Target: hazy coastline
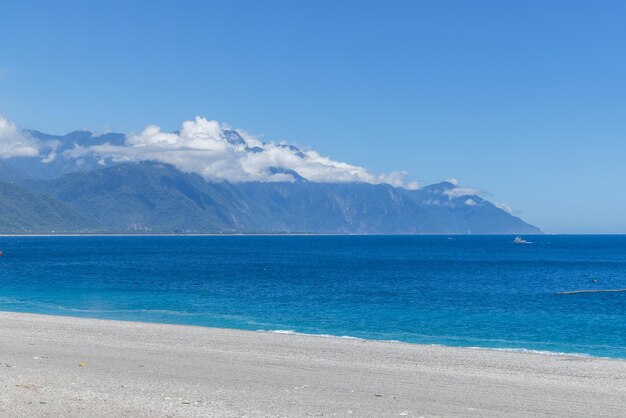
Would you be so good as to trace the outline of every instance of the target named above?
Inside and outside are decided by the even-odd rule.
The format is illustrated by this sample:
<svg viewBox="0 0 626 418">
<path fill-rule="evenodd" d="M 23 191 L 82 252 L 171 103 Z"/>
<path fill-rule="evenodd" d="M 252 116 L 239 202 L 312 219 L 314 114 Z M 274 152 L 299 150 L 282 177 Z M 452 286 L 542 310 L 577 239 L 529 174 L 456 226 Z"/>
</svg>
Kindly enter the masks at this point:
<svg viewBox="0 0 626 418">
<path fill-rule="evenodd" d="M 102 237 L 111 236 L 115 237 L 138 236 L 144 236 L 148 237 L 157 236 L 421 236 L 428 237 L 453 236 L 457 237 L 494 236 L 515 236 L 519 234 L 508 233 L 496 234 L 456 234 L 458 233 L 432 234 L 428 233 L 422 234 L 380 234 L 358 233 L 304 233 L 306 232 L 270 233 L 238 232 L 240 233 L 57 233 L 36 233 L 28 234 L 24 233 L 14 234 L 0 234 L 0 237 L 77 237 L 83 236 L 88 237 Z M 534 234 L 531 233 L 522 235 L 587 235 L 585 234 L 552 234 L 543 232 Z M 626 235 L 626 234 L 586 234 L 589 235 Z"/>
</svg>

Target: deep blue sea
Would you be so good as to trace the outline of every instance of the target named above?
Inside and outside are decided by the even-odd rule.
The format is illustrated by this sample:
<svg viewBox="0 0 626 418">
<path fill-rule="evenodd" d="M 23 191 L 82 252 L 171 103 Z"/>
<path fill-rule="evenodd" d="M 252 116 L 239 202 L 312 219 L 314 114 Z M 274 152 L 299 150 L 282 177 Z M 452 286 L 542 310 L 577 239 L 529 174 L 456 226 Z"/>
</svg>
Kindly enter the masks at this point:
<svg viewBox="0 0 626 418">
<path fill-rule="evenodd" d="M 201 236 L 59 237 L 0 237 L 0 247 L 6 255 L 0 258 L 0 310 L 273 331 L 283 331 L 443 345 L 538 350 L 626 358 L 626 293 L 591 293 L 559 295 L 555 292 L 584 289 L 626 289 L 626 236 L 544 236 L 527 237 L 529 244 L 514 244 L 512 236 Z"/>
</svg>

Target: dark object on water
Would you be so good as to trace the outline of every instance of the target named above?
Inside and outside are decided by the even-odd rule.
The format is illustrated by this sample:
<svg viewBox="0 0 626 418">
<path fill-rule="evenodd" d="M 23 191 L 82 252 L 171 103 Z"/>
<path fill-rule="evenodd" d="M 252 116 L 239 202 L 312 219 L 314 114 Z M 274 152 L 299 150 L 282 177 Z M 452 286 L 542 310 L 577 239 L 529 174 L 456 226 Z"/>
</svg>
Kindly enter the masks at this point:
<svg viewBox="0 0 626 418">
<path fill-rule="evenodd" d="M 591 281 L 592 283 L 596 283 L 599 281 L 596 279 L 592 279 Z"/>
<path fill-rule="evenodd" d="M 2 250 L 0 250 L 0 257 L 4 256 L 4 254 Z"/>
<path fill-rule="evenodd" d="M 621 292 L 626 292 L 626 288 L 621 288 L 623 289 L 604 289 L 592 290 L 594 289 L 588 290 L 580 290 L 568 291 L 558 292 L 555 294 L 560 295 L 576 294 L 583 293 L 600 293 Z"/>
</svg>

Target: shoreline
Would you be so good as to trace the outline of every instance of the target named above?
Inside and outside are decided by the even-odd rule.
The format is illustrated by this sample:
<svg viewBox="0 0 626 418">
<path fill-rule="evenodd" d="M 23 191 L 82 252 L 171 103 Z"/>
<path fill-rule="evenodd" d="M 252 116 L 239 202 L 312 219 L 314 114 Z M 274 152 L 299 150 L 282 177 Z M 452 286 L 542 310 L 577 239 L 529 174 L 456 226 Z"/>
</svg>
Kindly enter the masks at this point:
<svg viewBox="0 0 626 418">
<path fill-rule="evenodd" d="M 626 362 L 626 358 L 595 355 L 586 353 L 576 352 L 568 352 L 544 350 L 525 348 L 499 347 L 488 347 L 464 345 L 451 345 L 439 343 L 418 343 L 395 340 L 375 339 L 358 337 L 347 335 L 319 334 L 306 333 L 290 330 L 266 330 L 262 329 L 254 330 L 249 330 L 233 328 L 229 328 L 209 327 L 199 326 L 200 328 L 219 329 L 225 329 L 237 331 L 252 332 L 269 333 L 283 335 L 300 335 L 320 338 L 343 339 L 365 341 L 384 343 L 412 345 L 428 347 L 455 348 L 474 350 L 483 350 L 501 352 L 506 352 L 523 353 L 554 356 L 565 356 L 613 360 Z M 194 326 L 196 325 L 176 324 L 183 326 Z M 141 322 L 139 321 L 127 321 L 130 322 Z M 149 322 L 153 324 L 158 322 Z"/>
<path fill-rule="evenodd" d="M 239 331 L 247 333 L 265 333 L 283 335 L 292 335 L 319 338 L 339 339 L 381 343 L 400 344 L 415 346 L 419 346 L 449 348 L 456 348 L 474 350 L 482 350 L 502 352 L 527 353 L 534 354 L 556 356 L 568 356 L 614 360 L 626 362 L 626 357 L 600 355 L 582 352 L 571 352 L 543 349 L 539 349 L 523 347 L 491 347 L 476 345 L 471 345 L 449 344 L 437 342 L 428 343 L 426 342 L 413 342 L 394 339 L 380 339 L 355 336 L 346 334 L 342 335 L 338 335 L 325 333 L 309 333 L 297 331 L 290 329 L 252 329 L 201 325 L 184 323 L 164 322 L 146 320 L 122 319 L 54 313 L 48 313 L 4 310 L 0 307 L 0 315 L 5 313 L 64 318 L 71 318 L 101 321 L 107 321 L 137 324 L 149 324 L 169 326 L 174 326 L 198 328 L 208 330 L 222 330 Z"/>
<path fill-rule="evenodd" d="M 0 415 L 57 416 L 304 416 L 308 415 L 367 416 L 588 416 L 593 415 L 620 416 L 626 403 L 626 361 L 608 358 L 413 344 L 398 342 L 253 331 L 5 312 L 0 313 Z"/>
<path fill-rule="evenodd" d="M 0 315 L 4 313 L 66 318 L 71 318 L 92 320 L 99 321 L 109 321 L 136 324 L 151 324 L 169 326 L 189 327 L 210 330 L 216 330 L 239 331 L 247 333 L 265 333 L 283 335 L 292 335 L 319 338 L 339 339 L 381 343 L 400 344 L 412 346 L 438 347 L 445 348 L 456 348 L 474 350 L 485 350 L 489 351 L 523 353 L 556 356 L 567 356 L 613 360 L 626 362 L 626 357 L 598 355 L 582 352 L 570 352 L 542 349 L 538 349 L 522 347 L 489 347 L 477 345 L 459 345 L 439 343 L 412 342 L 393 339 L 382 339 L 370 338 L 348 335 L 337 335 L 325 333 L 311 333 L 301 332 L 289 329 L 279 329 L 275 330 L 267 329 L 252 329 L 199 325 L 180 323 L 152 321 L 145 321 L 129 319 L 117 319 L 102 317 L 74 315 L 68 315 L 53 313 L 38 313 L 22 311 L 16 311 L 4 310 L 0 308 Z"/>
</svg>

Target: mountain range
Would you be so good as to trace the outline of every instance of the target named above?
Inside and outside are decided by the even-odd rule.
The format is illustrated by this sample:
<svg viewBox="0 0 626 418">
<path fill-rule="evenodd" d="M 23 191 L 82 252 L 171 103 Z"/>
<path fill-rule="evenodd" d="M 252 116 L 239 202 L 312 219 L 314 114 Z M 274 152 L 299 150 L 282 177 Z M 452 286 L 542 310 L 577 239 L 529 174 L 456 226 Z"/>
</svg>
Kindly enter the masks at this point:
<svg viewBox="0 0 626 418">
<path fill-rule="evenodd" d="M 97 145 L 119 147 L 127 143 L 126 135 L 113 133 L 97 136 L 87 131 L 78 131 L 62 136 L 51 135 L 35 131 L 24 131 L 27 135 L 47 147 L 42 157 L 16 157 L 0 160 L 0 233 L 43 233 L 50 232 L 99 233 L 301 233 L 380 234 L 532 234 L 542 232 L 470 191 L 465 191 L 451 182 L 444 182 L 412 190 L 383 183 L 375 184 L 363 182 L 312 182 L 293 169 L 277 166 L 268 167 L 269 175 L 281 175 L 284 181 L 212 181 L 164 162 L 144 161 L 121 162 L 86 153 L 73 155 L 72 150 Z M 221 137 L 231 146 L 237 146 L 251 154 L 264 152 L 263 145 L 250 146 L 238 132 L 224 129 Z M 306 157 L 296 146 L 280 143 L 298 158 Z"/>
</svg>

